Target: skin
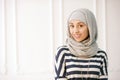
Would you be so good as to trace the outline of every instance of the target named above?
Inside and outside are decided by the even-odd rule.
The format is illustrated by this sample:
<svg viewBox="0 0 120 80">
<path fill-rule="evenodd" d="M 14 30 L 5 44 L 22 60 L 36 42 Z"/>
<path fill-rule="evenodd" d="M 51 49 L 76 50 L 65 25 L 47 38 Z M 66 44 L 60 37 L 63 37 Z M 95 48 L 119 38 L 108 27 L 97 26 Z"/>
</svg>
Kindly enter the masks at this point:
<svg viewBox="0 0 120 80">
<path fill-rule="evenodd" d="M 80 42 L 81 42 L 88 38 L 89 36 L 89 31 L 87 25 L 85 23 L 78 20 L 71 20 L 69 23 L 69 27 L 70 37 L 72 37 L 75 41 Z"/>
</svg>

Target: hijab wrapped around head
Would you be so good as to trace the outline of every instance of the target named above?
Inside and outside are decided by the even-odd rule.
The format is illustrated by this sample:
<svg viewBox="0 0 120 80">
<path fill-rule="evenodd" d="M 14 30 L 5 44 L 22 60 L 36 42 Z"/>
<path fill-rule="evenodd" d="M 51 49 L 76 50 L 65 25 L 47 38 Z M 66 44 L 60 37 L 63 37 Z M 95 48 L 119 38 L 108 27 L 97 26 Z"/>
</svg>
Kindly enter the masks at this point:
<svg viewBox="0 0 120 80">
<path fill-rule="evenodd" d="M 68 26 L 68 31 L 67 31 L 68 33 L 66 43 L 67 41 L 67 45 L 72 54 L 78 57 L 90 57 L 95 55 L 96 53 L 97 55 L 98 47 L 96 42 L 97 36 L 97 27 L 96 20 L 94 15 L 90 10 L 86 9 L 78 9 L 74 11 L 73 11 L 69 17 L 68 20 L 68 25 L 70 21 L 73 20 L 80 20 L 80 21 L 85 23 L 88 27 L 89 33 L 89 38 L 81 42 L 78 42 L 73 39 L 70 35 L 69 27 Z"/>
</svg>

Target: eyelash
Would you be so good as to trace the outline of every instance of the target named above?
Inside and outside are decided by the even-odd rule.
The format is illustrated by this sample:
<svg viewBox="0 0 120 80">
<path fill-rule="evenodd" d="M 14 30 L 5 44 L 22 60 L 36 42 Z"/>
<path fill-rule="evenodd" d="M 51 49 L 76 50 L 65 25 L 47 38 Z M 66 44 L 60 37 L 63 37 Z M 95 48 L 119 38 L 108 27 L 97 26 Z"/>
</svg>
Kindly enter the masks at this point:
<svg viewBox="0 0 120 80">
<path fill-rule="evenodd" d="M 85 25 L 79 25 L 79 27 L 83 27 Z M 71 25 L 69 26 L 73 28 L 74 26 L 75 25 Z"/>
<path fill-rule="evenodd" d="M 71 25 L 69 26 L 73 28 L 75 26 Z"/>
<path fill-rule="evenodd" d="M 83 25 L 80 25 L 80 27 L 83 27 Z"/>
</svg>

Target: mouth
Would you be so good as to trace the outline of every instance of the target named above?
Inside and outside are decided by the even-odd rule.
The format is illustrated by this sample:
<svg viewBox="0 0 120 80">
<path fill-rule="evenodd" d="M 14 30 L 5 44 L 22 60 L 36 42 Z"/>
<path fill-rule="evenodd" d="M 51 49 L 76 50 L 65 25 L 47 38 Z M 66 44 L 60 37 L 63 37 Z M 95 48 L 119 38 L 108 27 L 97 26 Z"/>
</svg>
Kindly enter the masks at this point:
<svg viewBox="0 0 120 80">
<path fill-rule="evenodd" d="M 82 36 L 79 34 L 74 34 L 75 39 L 76 38 L 80 38 Z"/>
</svg>

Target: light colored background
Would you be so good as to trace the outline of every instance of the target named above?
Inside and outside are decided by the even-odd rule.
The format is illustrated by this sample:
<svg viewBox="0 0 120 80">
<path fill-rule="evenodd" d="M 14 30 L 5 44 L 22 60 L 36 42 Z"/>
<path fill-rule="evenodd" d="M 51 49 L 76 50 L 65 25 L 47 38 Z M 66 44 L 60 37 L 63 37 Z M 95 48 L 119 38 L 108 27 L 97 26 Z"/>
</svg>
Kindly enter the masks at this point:
<svg viewBox="0 0 120 80">
<path fill-rule="evenodd" d="M 0 80 L 54 80 L 54 75 L 53 71 L 54 67 L 53 63 L 54 61 L 54 57 L 53 59 L 57 47 L 63 44 L 65 44 L 66 34 L 66 22 L 69 15 L 74 9 L 81 8 L 87 8 L 91 10 L 94 13 L 97 20 L 98 26 L 98 43 L 100 48 L 101 48 L 107 52 L 109 61 L 109 70 L 108 68 L 109 76 L 109 80 L 120 80 L 119 76 L 120 74 L 120 61 L 119 57 L 120 55 L 119 46 L 120 36 L 119 38 L 120 30 L 119 23 L 120 19 L 120 15 L 119 17 L 120 12 L 119 5 L 120 1 L 118 0 L 0 0 Z"/>
</svg>

